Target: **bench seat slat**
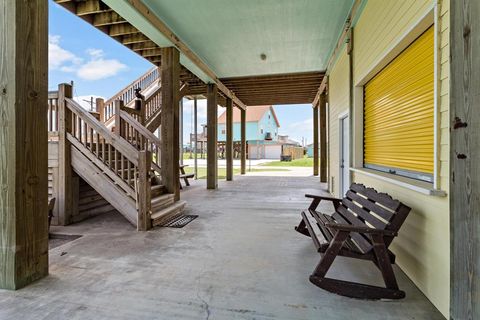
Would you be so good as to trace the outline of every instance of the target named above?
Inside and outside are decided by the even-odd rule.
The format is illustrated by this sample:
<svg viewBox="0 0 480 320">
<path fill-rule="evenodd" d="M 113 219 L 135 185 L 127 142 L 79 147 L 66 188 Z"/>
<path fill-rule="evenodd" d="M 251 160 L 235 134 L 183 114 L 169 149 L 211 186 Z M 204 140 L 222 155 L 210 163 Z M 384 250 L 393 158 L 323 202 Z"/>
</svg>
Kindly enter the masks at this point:
<svg viewBox="0 0 480 320">
<path fill-rule="evenodd" d="M 375 228 L 384 230 L 386 226 L 386 223 L 380 220 L 369 212 L 364 209 L 352 201 L 346 198 L 341 201 L 344 205 L 344 206 L 348 208 L 364 220 L 374 226 Z"/>
<path fill-rule="evenodd" d="M 306 215 L 305 212 L 301 211 L 303 212 L 301 213 L 303 221 L 304 221 L 307 228 L 309 234 L 312 239 L 317 250 L 321 247 L 321 245 L 311 225 L 309 220 Z"/>
<path fill-rule="evenodd" d="M 348 198 L 358 203 L 370 211 L 373 212 L 387 221 L 389 221 L 393 217 L 394 213 L 389 211 L 386 209 L 378 205 L 374 202 L 369 199 L 363 197 L 349 190 L 346 195 L 347 197 Z"/>
<path fill-rule="evenodd" d="M 335 233 L 324 225 L 327 223 L 337 223 L 333 217 L 329 215 L 320 213 L 315 211 L 316 210 L 309 210 L 313 217 L 317 220 L 320 230 L 324 236 L 326 240 L 330 243 L 330 242 L 333 238 L 334 234 Z M 349 249 L 356 252 L 361 252 L 360 248 L 352 241 L 351 236 L 349 236 L 349 238 L 344 242 L 344 246 L 345 246 Z"/>
</svg>

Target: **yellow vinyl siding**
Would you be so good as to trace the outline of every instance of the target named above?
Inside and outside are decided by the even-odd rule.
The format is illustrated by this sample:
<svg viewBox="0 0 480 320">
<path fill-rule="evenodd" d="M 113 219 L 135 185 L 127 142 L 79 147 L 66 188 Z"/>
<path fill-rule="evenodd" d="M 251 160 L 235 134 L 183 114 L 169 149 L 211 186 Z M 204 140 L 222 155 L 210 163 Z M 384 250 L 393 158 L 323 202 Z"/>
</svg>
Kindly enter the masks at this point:
<svg viewBox="0 0 480 320">
<path fill-rule="evenodd" d="M 367 166 L 372 165 L 433 175 L 434 167 L 434 31 L 431 27 L 365 85 L 364 108 L 364 162 Z"/>
</svg>

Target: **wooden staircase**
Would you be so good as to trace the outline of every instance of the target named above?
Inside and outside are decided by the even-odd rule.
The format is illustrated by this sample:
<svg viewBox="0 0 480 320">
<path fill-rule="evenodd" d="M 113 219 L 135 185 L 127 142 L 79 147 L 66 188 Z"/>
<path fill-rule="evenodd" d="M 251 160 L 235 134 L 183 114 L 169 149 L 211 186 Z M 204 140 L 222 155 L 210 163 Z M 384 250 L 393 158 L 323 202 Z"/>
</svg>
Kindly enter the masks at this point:
<svg viewBox="0 0 480 320">
<path fill-rule="evenodd" d="M 116 101 L 122 101 L 123 105 L 126 110 L 131 110 L 137 120 L 143 124 L 149 131 L 153 132 L 160 126 L 161 102 L 161 89 L 160 74 L 157 67 L 155 67 L 123 89 L 96 108 L 100 114 L 100 120 L 109 128 L 115 128 L 117 111 L 115 105 Z M 142 109 L 136 112 L 135 107 L 135 89 L 141 89 L 140 93 L 146 98 L 142 103 Z"/>
<path fill-rule="evenodd" d="M 105 124 L 70 98 L 65 98 L 64 106 L 65 110 L 65 141 L 70 150 L 71 165 L 74 171 L 84 180 L 98 192 L 101 197 L 107 201 L 139 230 L 147 230 L 153 226 L 160 225 L 175 216 L 181 214 L 185 206 L 186 201 L 175 201 L 174 194 L 167 193 L 161 181 L 160 155 L 161 140 L 138 121 L 138 112 L 124 106 L 121 100 L 114 100 L 115 112 L 115 132 L 111 132 Z"/>
</svg>

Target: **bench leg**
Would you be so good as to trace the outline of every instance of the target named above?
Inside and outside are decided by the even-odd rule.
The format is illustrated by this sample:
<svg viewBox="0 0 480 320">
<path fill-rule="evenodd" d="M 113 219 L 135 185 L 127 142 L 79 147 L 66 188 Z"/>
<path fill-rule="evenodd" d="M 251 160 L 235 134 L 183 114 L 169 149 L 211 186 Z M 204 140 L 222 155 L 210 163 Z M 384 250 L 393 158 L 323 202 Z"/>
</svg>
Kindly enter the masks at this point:
<svg viewBox="0 0 480 320">
<path fill-rule="evenodd" d="M 294 228 L 296 231 L 306 236 L 310 237 L 310 235 L 307 228 L 306 229 L 306 225 L 303 219 L 302 219 L 299 224 L 299 225 Z"/>
<path fill-rule="evenodd" d="M 338 231 L 326 251 L 324 256 L 316 268 L 314 272 L 310 277 L 311 282 L 321 288 L 333 293 L 353 298 L 377 300 L 380 299 L 401 299 L 405 297 L 405 292 L 398 289 L 398 285 L 390 262 L 390 258 L 383 239 L 382 235 L 372 235 L 372 241 L 374 245 L 375 263 L 381 271 L 386 287 L 373 286 L 360 283 L 353 282 L 329 278 L 324 277 L 343 245 L 343 243 L 348 235 L 348 232 L 342 235 Z"/>
<path fill-rule="evenodd" d="M 376 264 L 379 268 L 382 274 L 386 287 L 390 289 L 399 290 L 398 286 L 394 272 L 391 264 L 389 255 L 385 245 L 383 235 L 372 235 L 372 239 L 373 247 L 376 259 Z"/>
<path fill-rule="evenodd" d="M 189 178 L 184 178 L 184 183 L 185 181 L 186 186 L 190 186 L 188 179 Z"/>
<path fill-rule="evenodd" d="M 332 264 L 342 247 L 344 242 L 347 238 L 349 232 L 345 231 L 337 231 L 334 237 L 331 241 L 329 246 L 325 252 L 324 255 L 311 276 L 310 279 L 315 278 L 324 278 L 328 270 Z"/>
</svg>

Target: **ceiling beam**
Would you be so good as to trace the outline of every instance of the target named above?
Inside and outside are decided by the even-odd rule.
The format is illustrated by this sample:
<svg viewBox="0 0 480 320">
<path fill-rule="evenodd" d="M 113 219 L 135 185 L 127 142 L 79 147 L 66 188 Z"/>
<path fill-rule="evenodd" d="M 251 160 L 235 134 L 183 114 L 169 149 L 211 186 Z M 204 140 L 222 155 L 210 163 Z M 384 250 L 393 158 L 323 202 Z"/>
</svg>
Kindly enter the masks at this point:
<svg viewBox="0 0 480 320">
<path fill-rule="evenodd" d="M 120 23 L 124 23 L 127 21 L 124 19 L 114 11 L 109 11 L 111 12 L 103 12 L 95 14 L 93 21 L 93 25 L 96 27 L 102 26 L 106 26 Z"/>
<path fill-rule="evenodd" d="M 213 71 L 181 40 L 179 38 L 176 34 L 145 5 L 142 0 L 128 0 L 128 3 L 165 37 L 186 57 L 191 61 L 215 83 L 220 91 L 233 100 L 236 105 L 245 110 L 246 105 L 229 89 L 221 82 Z"/>
</svg>

